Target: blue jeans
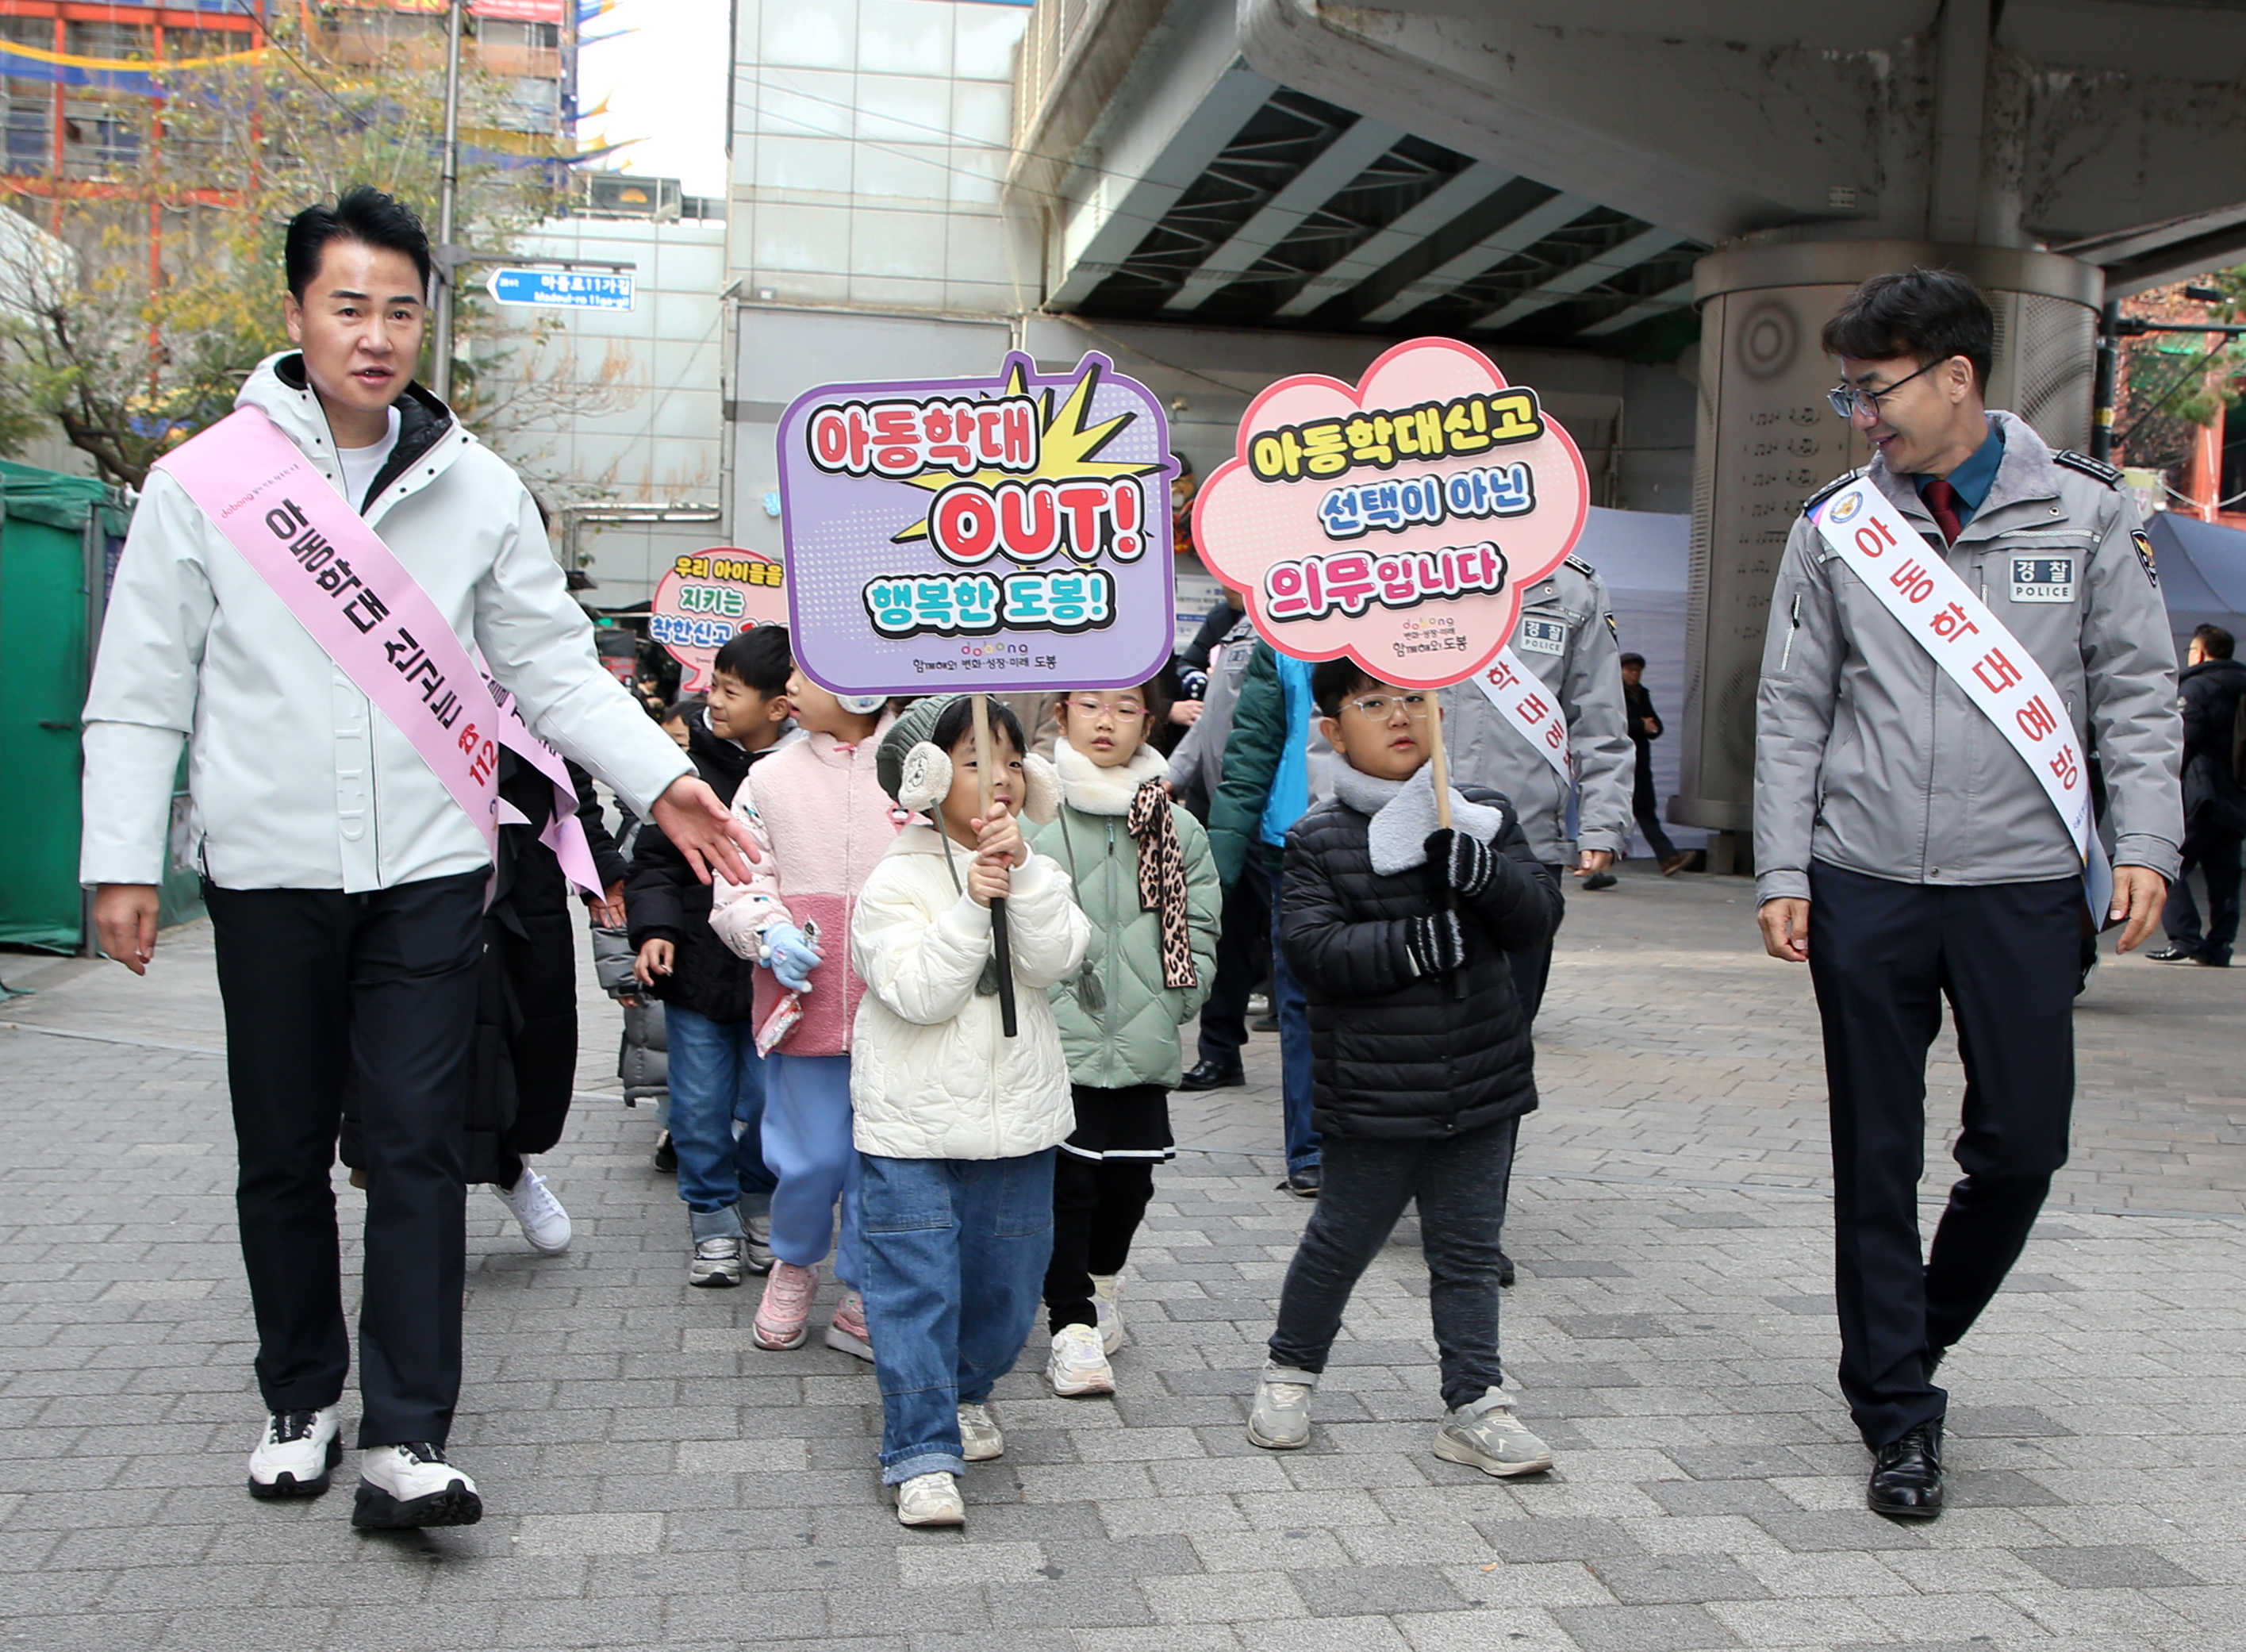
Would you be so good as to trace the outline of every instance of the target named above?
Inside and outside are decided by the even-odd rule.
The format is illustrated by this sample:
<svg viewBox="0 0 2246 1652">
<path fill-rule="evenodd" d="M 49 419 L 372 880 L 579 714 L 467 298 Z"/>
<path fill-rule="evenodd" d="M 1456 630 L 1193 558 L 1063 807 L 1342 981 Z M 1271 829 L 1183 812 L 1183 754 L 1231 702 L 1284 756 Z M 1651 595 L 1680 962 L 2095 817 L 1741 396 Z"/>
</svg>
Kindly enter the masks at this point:
<svg viewBox="0 0 2246 1652">
<path fill-rule="evenodd" d="M 777 1181 L 771 1200 L 771 1248 L 780 1261 L 814 1269 L 834 1246 L 836 1275 L 847 1287 L 859 1287 L 859 1157 L 852 1140 L 853 1116 L 849 1093 L 850 1056 L 800 1056 L 776 1050 L 766 1060 L 766 1102 L 761 1130 L 765 1162 Z M 838 1242 L 835 1213 L 839 1199 L 841 1215 Z"/>
<path fill-rule="evenodd" d="M 763 1216 L 768 1210 L 775 1179 L 766 1166 L 760 1147 L 765 1097 L 764 1062 L 755 1051 L 753 1021 L 718 1021 L 677 1005 L 666 1006 L 670 1127 L 677 1159 L 678 1193 L 692 1212 L 707 1215 L 742 1205 L 745 1215 Z"/>
<path fill-rule="evenodd" d="M 867 1154 L 861 1157 L 862 1293 L 883 1403 L 882 1483 L 895 1485 L 924 1473 L 965 1471 L 956 1407 L 986 1401 L 997 1380 L 1014 1367 L 1035 1322 L 1052 1245 L 1054 1149 L 1024 1157 L 993 1160 L 900 1159 Z"/>
<path fill-rule="evenodd" d="M 1312 1059 L 1305 993 L 1288 961 L 1281 940 L 1284 877 L 1276 868 L 1269 873 L 1272 945 L 1272 1003 L 1281 1027 L 1283 1134 L 1287 1168 L 1290 1174 L 1319 1164 L 1321 1157 L 1320 1137 L 1312 1124 Z"/>
</svg>

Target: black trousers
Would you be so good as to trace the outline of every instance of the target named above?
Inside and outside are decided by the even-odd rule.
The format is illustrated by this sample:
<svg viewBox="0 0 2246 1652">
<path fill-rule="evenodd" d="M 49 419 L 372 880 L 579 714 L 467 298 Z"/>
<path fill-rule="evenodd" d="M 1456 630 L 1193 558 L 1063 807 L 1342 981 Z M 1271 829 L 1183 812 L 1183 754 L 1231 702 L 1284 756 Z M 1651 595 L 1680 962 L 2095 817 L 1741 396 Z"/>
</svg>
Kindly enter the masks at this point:
<svg viewBox="0 0 2246 1652">
<path fill-rule="evenodd" d="M 293 889 L 236 891 L 205 884 L 227 1025 L 229 1080 L 238 1150 L 237 1216 L 260 1341 L 255 1369 L 269 1410 L 318 1409 L 338 1402 L 349 1367 L 349 1345 L 341 1300 L 339 1237 L 331 1179 L 346 1075 L 355 1075 L 363 1111 L 368 1186 L 360 1326 L 360 1447 L 446 1439 L 459 1387 L 464 1256 L 463 1122 L 472 1086 L 484 873 L 473 872 L 364 893 Z"/>
<path fill-rule="evenodd" d="M 2083 913 L 2082 886 L 2076 879 L 1968 887 L 1916 885 L 1812 864 L 1809 966 L 1822 1021 L 1835 1182 L 1836 1283 L 1841 1348 L 1838 1379 L 1865 1443 L 1875 1449 L 1945 1413 L 1947 1395 L 1927 1379 L 1925 1356 L 1960 1339 L 1994 1296 L 2025 1245 L 2053 1174 L 2066 1162 L 2074 1075 L 2072 1021 Z M 1953 1187 L 1928 1254 L 1922 1261 L 1916 1191 L 1924 1164 L 1926 1058 L 1948 1000 L 1965 1074 L 1962 1129 L 1954 1156 L 1964 1176 Z"/>
<path fill-rule="evenodd" d="M 1322 1188 L 1286 1275 L 1269 1354 L 1283 1367 L 1323 1373 L 1354 1287 L 1385 1243 L 1407 1204 L 1416 1199 L 1430 1284 L 1430 1310 L 1440 1357 L 1441 1393 L 1446 1408 L 1456 1409 L 1502 1385 L 1499 1353 L 1501 1238 L 1518 1118 L 1459 1136 L 1407 1141 L 1372 1141 L 1324 1136 Z"/>
<path fill-rule="evenodd" d="M 1252 845 L 1240 878 L 1224 892 L 1215 979 L 1199 1016 L 1198 1059 L 1222 1068 L 1239 1068 L 1248 1035 L 1244 1013 L 1249 995 L 1269 971 L 1270 959 L 1269 891 L 1266 875 L 1257 858 L 1261 849 Z"/>
<path fill-rule="evenodd" d="M 2229 962 L 2241 920 L 2242 835 L 2215 824 L 2209 811 L 2202 810 L 2187 826 L 2181 848 L 2181 866 L 2170 888 L 2161 920 L 2171 945 L 2222 964 Z M 2202 933 L 2197 906 L 2188 885 L 2188 875 L 2196 866 L 2205 875 L 2209 904 L 2206 928 Z"/>
<path fill-rule="evenodd" d="M 1147 1084 L 1112 1090 L 1073 1084 L 1078 1127 L 1055 1158 L 1053 1246 L 1043 1287 L 1050 1332 L 1056 1334 L 1070 1324 L 1096 1325 L 1092 1277 L 1118 1274 L 1127 1262 L 1131 1245 L 1153 1195 L 1154 1166 L 1173 1156 L 1165 1087 Z"/>
</svg>

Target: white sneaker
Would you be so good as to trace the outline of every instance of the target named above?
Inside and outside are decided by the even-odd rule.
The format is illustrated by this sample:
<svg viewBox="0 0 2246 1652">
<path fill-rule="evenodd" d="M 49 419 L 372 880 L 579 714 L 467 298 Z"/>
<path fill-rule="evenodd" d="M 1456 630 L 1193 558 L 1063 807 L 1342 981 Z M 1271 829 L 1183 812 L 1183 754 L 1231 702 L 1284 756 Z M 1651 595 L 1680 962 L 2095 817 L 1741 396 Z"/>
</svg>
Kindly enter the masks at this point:
<svg viewBox="0 0 2246 1652">
<path fill-rule="evenodd" d="M 440 1447 L 425 1442 L 371 1447 L 362 1453 L 361 1475 L 352 1519 L 355 1527 L 381 1529 L 473 1525 L 480 1520 L 483 1506 L 472 1478 L 447 1462 Z"/>
<path fill-rule="evenodd" d="M 960 1404 L 957 1409 L 957 1418 L 963 1443 L 963 1457 L 967 1462 L 973 1463 L 997 1459 L 1004 1454 L 1004 1442 L 1002 1431 L 984 1404 Z"/>
<path fill-rule="evenodd" d="M 957 1526 L 964 1525 L 965 1507 L 954 1475 L 947 1471 L 937 1471 L 915 1477 L 899 1485 L 896 1494 L 896 1516 L 900 1524 L 909 1526 Z"/>
<path fill-rule="evenodd" d="M 1125 1337 L 1118 1300 L 1120 1275 L 1091 1275 L 1097 1325 L 1105 1351 L 1111 1355 L 1120 1348 Z"/>
<path fill-rule="evenodd" d="M 254 1497 L 265 1499 L 318 1496 L 329 1489 L 330 1471 L 342 1457 L 337 1409 L 332 1406 L 315 1410 L 298 1410 L 271 1414 L 262 1440 L 250 1455 L 248 1489 Z"/>
<path fill-rule="evenodd" d="M 1099 1334 L 1092 1327 L 1078 1324 L 1066 1326 L 1053 1336 L 1046 1375 L 1056 1396 L 1070 1397 L 1114 1393 L 1114 1377 L 1102 1346 Z"/>
<path fill-rule="evenodd" d="M 571 1243 L 572 1227 L 568 1214 L 544 1179 L 527 1164 L 513 1188 L 493 1187 L 495 1194 L 513 1212 L 527 1241 L 540 1253 L 551 1255 L 564 1253 Z"/>
</svg>

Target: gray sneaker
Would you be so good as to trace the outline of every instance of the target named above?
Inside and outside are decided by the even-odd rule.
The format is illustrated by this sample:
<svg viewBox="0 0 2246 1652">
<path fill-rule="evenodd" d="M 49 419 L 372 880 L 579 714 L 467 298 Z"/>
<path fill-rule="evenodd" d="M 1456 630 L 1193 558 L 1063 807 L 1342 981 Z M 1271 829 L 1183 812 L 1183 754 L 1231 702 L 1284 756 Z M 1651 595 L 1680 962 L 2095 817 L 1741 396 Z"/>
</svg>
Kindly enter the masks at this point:
<svg viewBox="0 0 2246 1652">
<path fill-rule="evenodd" d="M 739 1287 L 747 1270 L 747 1246 L 738 1205 L 711 1212 L 688 1211 L 691 1250 L 689 1282 L 692 1287 L 722 1288 Z"/>
<path fill-rule="evenodd" d="M 1298 1450 L 1309 1443 L 1310 1428 L 1310 1399 L 1318 1377 L 1316 1374 L 1267 1362 L 1256 1393 L 1248 1425 L 1248 1435 L 1252 1444 L 1270 1450 Z"/>
<path fill-rule="evenodd" d="M 770 1246 L 771 1219 L 769 1215 L 746 1217 L 744 1220 L 744 1264 L 747 1272 L 761 1275 L 769 1274 L 774 1260 Z"/>
<path fill-rule="evenodd" d="M 738 1287 L 742 1283 L 745 1272 L 744 1251 L 746 1244 L 742 1235 L 737 1233 L 699 1239 L 694 1243 L 688 1281 L 693 1287 L 723 1288 Z"/>
<path fill-rule="evenodd" d="M 1477 1468 L 1492 1476 L 1510 1477 L 1548 1471 L 1555 1462 L 1548 1446 L 1518 1421 L 1503 1390 L 1491 1389 L 1480 1399 L 1448 1413 L 1438 1433 L 1433 1452 L 1440 1459 Z"/>
</svg>

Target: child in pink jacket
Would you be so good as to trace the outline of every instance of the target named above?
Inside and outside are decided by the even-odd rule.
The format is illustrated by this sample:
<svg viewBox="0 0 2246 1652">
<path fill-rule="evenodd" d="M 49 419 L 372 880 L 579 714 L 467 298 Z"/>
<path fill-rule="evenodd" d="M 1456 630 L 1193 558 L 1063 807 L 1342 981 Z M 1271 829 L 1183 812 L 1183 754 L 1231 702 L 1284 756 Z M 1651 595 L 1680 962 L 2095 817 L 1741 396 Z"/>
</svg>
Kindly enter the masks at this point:
<svg viewBox="0 0 2246 1652">
<path fill-rule="evenodd" d="M 806 1341 L 820 1263 L 836 1238 L 835 1205 L 842 1210 L 834 1272 L 845 1288 L 824 1340 L 828 1347 L 873 1359 L 858 1288 L 858 1157 L 853 1143 L 849 1051 L 854 1018 L 864 988 L 850 966 L 850 930 L 858 893 L 906 822 L 876 778 L 878 737 L 894 720 L 881 699 L 839 698 L 794 671 L 786 691 L 801 735 L 754 767 L 734 798 L 734 812 L 752 832 L 761 855 L 745 887 L 717 879 L 711 925 L 729 948 L 766 966 L 756 975 L 754 1018 L 763 1047 L 776 1016 L 800 1015 L 766 1052 L 763 1154 L 778 1183 L 772 1197 L 770 1246 L 775 1259 L 752 1328 L 756 1345 L 769 1349 L 793 1349 Z"/>
</svg>

